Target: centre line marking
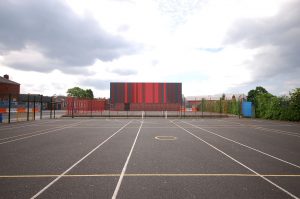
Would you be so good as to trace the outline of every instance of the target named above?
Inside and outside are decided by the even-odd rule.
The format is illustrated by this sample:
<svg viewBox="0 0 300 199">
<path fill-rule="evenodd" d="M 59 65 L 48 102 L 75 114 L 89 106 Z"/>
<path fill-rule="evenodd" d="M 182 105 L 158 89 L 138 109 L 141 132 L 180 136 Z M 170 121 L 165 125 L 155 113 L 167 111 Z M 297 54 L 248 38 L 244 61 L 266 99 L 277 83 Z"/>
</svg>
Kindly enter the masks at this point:
<svg viewBox="0 0 300 199">
<path fill-rule="evenodd" d="M 102 142 L 93 149 L 83 157 L 66 170 L 58 176 L 52 181 L 37 193 L 33 196 L 32 195 L 31 199 L 37 198 L 40 195 L 46 190 L 50 187 L 61 178 L 67 173 L 71 170 L 76 166 L 90 155 L 105 143 L 109 140 L 115 135 L 125 128 L 126 126 L 132 122 L 133 121 L 130 121 L 127 123 L 117 131 Z"/>
<path fill-rule="evenodd" d="M 182 121 L 182 122 L 190 125 L 194 127 L 209 133 L 217 136 L 224 139 L 235 143 L 239 145 L 250 149 L 267 156 L 280 161 L 290 165 L 296 167 L 300 169 L 300 166 L 295 164 L 279 158 L 264 152 L 249 146 L 236 141 L 223 136 L 213 132 L 200 127 L 190 123 Z"/>
<path fill-rule="evenodd" d="M 134 141 L 132 145 L 131 149 L 128 156 L 123 168 L 119 179 L 116 187 L 113 194 L 112 199 L 116 199 L 117 195 L 125 173 L 126 172 L 127 166 L 129 162 L 129 160 L 133 151 L 133 149 L 135 145 L 140 132 L 143 124 L 143 121 L 141 121 L 141 124 L 138 131 Z"/>
<path fill-rule="evenodd" d="M 244 164 L 231 156 L 218 148 L 194 134 L 184 128 L 173 122 L 173 124 L 177 126 L 194 137 L 203 142 L 214 149 L 221 153 L 232 160 L 245 168 L 253 173 L 257 175 L 269 183 L 276 187 L 280 190 L 282 191 L 291 197 L 295 199 L 299 199 L 299 198 L 282 187 L 278 185 L 272 181 L 262 175 Z"/>
</svg>

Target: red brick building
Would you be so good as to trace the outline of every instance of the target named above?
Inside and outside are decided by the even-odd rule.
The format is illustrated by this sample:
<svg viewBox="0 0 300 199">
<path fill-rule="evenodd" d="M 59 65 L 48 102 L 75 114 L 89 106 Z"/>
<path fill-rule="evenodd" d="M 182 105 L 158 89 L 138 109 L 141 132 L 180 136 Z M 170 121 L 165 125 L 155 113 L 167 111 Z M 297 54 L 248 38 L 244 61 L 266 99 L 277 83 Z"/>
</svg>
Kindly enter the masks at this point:
<svg viewBox="0 0 300 199">
<path fill-rule="evenodd" d="M 12 98 L 18 98 L 18 97 L 20 93 L 20 84 L 13 81 L 9 80 L 9 76 L 8 75 L 4 75 L 2 78 L 0 75 L 0 100 L 2 100 L 7 99 L 9 94 L 13 95 L 12 96 Z"/>
</svg>

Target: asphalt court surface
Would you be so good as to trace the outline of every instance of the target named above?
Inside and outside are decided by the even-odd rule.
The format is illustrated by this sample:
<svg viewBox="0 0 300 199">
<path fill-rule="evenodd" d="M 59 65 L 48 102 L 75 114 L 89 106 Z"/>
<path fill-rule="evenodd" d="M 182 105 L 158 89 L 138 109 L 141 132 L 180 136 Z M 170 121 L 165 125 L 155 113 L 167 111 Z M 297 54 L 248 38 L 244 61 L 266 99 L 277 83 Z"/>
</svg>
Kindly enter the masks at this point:
<svg viewBox="0 0 300 199">
<path fill-rule="evenodd" d="M 232 118 L 217 119 L 167 119 L 163 118 L 141 119 L 75 119 L 66 119 L 44 120 L 0 125 L 0 198 L 300 198 L 300 123 Z"/>
</svg>

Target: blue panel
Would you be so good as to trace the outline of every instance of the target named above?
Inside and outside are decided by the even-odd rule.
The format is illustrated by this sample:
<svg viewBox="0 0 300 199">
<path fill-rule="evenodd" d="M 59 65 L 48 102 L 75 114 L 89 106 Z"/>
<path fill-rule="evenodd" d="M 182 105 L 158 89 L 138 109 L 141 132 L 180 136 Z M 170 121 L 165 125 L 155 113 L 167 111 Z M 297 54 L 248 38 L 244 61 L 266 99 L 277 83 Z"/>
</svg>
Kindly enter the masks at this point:
<svg viewBox="0 0 300 199">
<path fill-rule="evenodd" d="M 252 115 L 252 102 L 243 101 L 242 104 L 242 115 L 245 117 L 251 117 Z"/>
</svg>

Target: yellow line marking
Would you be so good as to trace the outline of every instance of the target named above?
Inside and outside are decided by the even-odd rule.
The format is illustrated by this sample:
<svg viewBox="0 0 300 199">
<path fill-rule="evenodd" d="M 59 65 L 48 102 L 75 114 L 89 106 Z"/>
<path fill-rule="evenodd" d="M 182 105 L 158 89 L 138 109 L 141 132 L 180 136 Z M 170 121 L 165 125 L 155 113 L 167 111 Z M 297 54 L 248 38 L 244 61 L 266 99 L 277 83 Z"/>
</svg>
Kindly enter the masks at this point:
<svg viewBox="0 0 300 199">
<path fill-rule="evenodd" d="M 170 136 L 156 136 L 155 139 L 160 140 L 176 140 L 177 138 L 178 137 Z"/>
<path fill-rule="evenodd" d="M 259 175 L 253 174 L 210 174 L 196 173 L 188 174 L 190 173 L 184 174 L 172 174 L 174 173 L 167 174 L 163 174 L 156 173 L 152 174 L 124 174 L 124 176 L 131 177 L 260 177 Z M 49 175 L 0 175 L 0 179 L 3 178 L 54 178 L 60 175 L 56 174 L 51 174 Z M 119 174 L 77 174 L 79 175 L 73 174 L 68 174 L 61 177 L 118 177 L 121 175 Z M 270 177 L 300 177 L 300 174 L 265 174 L 261 176 Z"/>
</svg>

